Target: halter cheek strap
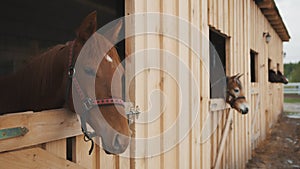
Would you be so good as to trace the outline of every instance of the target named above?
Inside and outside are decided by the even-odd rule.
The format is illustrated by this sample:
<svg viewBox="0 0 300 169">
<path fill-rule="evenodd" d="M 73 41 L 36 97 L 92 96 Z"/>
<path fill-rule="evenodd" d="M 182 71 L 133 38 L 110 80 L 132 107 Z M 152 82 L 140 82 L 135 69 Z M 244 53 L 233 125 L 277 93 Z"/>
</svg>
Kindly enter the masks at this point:
<svg viewBox="0 0 300 169">
<path fill-rule="evenodd" d="M 234 97 L 236 96 L 234 95 L 229 91 L 227 91 L 227 94 L 231 96 L 233 98 L 229 100 L 229 103 L 232 108 L 233 108 L 234 105 L 236 101 L 242 99 L 246 99 L 245 96 Z"/>
<path fill-rule="evenodd" d="M 83 112 L 79 114 L 80 118 L 82 131 L 84 135 L 84 141 L 89 142 L 87 141 L 91 141 L 91 147 L 89 151 L 89 155 L 91 154 L 94 147 L 94 142 L 92 138 L 96 136 L 96 132 L 89 132 L 87 129 L 87 124 L 86 126 L 87 120 L 87 113 L 88 113 L 94 108 L 98 106 L 117 105 L 119 105 L 125 107 L 122 99 L 114 98 L 94 99 L 91 98 L 85 95 L 76 77 L 76 72 L 74 66 L 75 66 L 74 49 L 75 40 L 71 42 L 70 41 L 71 45 L 69 53 L 68 72 L 68 79 L 65 99 L 67 103 L 69 96 L 71 88 L 71 86 L 72 82 L 80 98 L 82 105 Z"/>
</svg>

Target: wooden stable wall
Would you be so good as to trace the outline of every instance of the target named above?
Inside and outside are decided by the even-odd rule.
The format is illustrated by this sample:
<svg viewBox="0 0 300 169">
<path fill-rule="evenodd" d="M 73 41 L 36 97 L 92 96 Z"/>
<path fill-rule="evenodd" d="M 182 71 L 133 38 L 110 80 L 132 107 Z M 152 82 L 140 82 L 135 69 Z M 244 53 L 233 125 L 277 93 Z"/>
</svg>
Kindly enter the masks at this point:
<svg viewBox="0 0 300 169">
<path fill-rule="evenodd" d="M 169 169 L 181 169 L 192 168 L 196 169 L 223 168 L 244 168 L 246 163 L 251 157 L 251 152 L 266 136 L 269 129 L 276 121 L 282 110 L 282 85 L 268 83 L 268 58 L 272 59 L 272 65 L 282 70 L 282 39 L 258 6 L 253 0 L 234 0 L 230 1 L 222 0 L 127 0 L 125 4 L 125 15 L 147 12 L 156 12 L 174 15 L 186 20 L 201 31 L 201 36 L 187 31 L 180 24 L 175 26 L 167 21 L 153 20 L 146 20 L 146 24 L 134 23 L 136 29 L 146 31 L 152 27 L 160 31 L 161 35 L 147 34 L 137 36 L 126 39 L 126 53 L 128 57 L 126 64 L 126 85 L 127 101 L 134 101 L 135 105 L 139 107 L 142 113 L 132 129 L 134 138 L 150 138 L 161 134 L 168 129 L 177 121 L 175 133 L 170 137 L 163 136 L 153 148 L 150 142 L 144 142 L 142 146 L 133 140 L 129 149 L 131 158 L 119 156 L 106 155 L 100 147 L 96 147 L 92 155 L 88 156 L 90 144 L 83 141 L 79 124 L 76 115 L 61 109 L 35 113 L 31 112 L 0 116 L 0 129 L 5 128 L 24 126 L 29 128 L 29 132 L 23 137 L 0 141 L 0 164 L 5 164 L 6 168 L 46 168 L 50 166 L 54 168 L 120 169 L 126 168 L 135 169 Z M 209 49 L 208 38 L 210 29 L 219 33 L 226 37 L 226 68 L 228 76 L 238 73 L 245 73 L 241 79 L 250 108 L 250 112 L 246 115 L 242 115 L 226 106 L 222 99 L 210 99 L 209 78 Z M 250 49 L 258 54 L 258 82 L 250 83 Z M 184 45 L 176 40 L 163 35 L 169 33 L 174 30 L 178 35 L 188 35 L 189 46 Z M 158 59 L 153 59 L 152 53 L 146 49 L 157 49 L 169 52 L 179 59 L 171 64 L 164 52 L 157 53 Z M 141 67 L 148 67 L 152 65 L 159 65 L 160 70 L 169 70 L 173 72 L 178 81 L 165 72 L 157 69 L 147 69 L 136 74 L 135 70 Z M 158 155 L 148 156 L 155 149 L 164 149 L 168 144 L 177 143 L 182 136 L 186 137 L 172 148 Z M 214 132 L 207 140 L 202 134 L 205 126 Z M 200 49 L 201 60 L 189 47 L 195 45 Z M 193 75 L 193 79 L 183 72 L 184 68 L 179 61 L 189 68 Z M 271 42 L 267 44 L 263 36 L 263 32 L 269 32 L 272 37 Z M 71 161 L 67 161 L 67 152 L 72 149 Z M 182 131 L 195 121 L 189 132 Z M 194 89 L 193 80 L 197 83 L 199 90 Z M 178 118 L 180 114 L 184 114 L 187 120 Z M 193 115 L 197 110 L 199 114 L 194 120 Z M 138 123 L 142 120 L 148 120 L 148 123 Z M 71 140 L 72 144 L 71 148 L 66 145 Z M 164 95 L 155 95 L 158 90 Z M 194 105 L 200 105 L 199 111 Z M 136 76 L 132 81 L 129 77 Z M 193 38 L 199 39 L 193 42 Z M 131 58 L 132 54 L 137 56 Z"/>
<path fill-rule="evenodd" d="M 282 112 L 282 84 L 269 84 L 268 79 L 268 58 L 272 59 L 272 63 L 278 64 L 281 71 L 283 65 L 282 50 L 282 42 L 287 40 L 282 38 L 284 32 L 279 36 L 278 31 L 262 11 L 263 5 L 267 8 L 272 1 L 268 0 L 258 6 L 254 0 L 234 0 L 230 1 L 218 0 L 166 0 L 162 1 L 156 0 L 147 1 L 131 0 L 127 2 L 126 15 L 147 12 L 157 12 L 174 15 L 184 19 L 200 29 L 203 33 L 199 37 L 199 46 L 203 60 L 199 61 L 191 50 L 177 41 L 162 35 L 142 35 L 127 40 L 127 54 L 131 55 L 138 51 L 144 50 L 144 57 L 140 56 L 131 61 L 138 63 L 135 68 L 142 66 L 147 67 L 155 62 L 159 64 L 161 69 L 164 70 L 171 66 L 179 79 L 177 83 L 162 71 L 148 69 L 139 73 L 131 84 L 135 86 L 135 90 L 130 92 L 132 98 L 145 114 L 141 115 L 144 120 L 152 117 L 150 108 L 161 111 L 161 115 L 156 120 L 146 124 L 135 124 L 136 138 L 152 137 L 162 133 L 176 121 L 182 107 L 185 115 L 191 117 L 194 104 L 201 104 L 200 113 L 195 123 L 185 139 L 169 151 L 163 153 L 158 156 L 140 158 L 131 163 L 137 168 L 212 168 L 216 165 L 221 168 L 244 168 L 245 164 L 251 157 L 251 151 L 265 138 L 270 128 L 277 120 L 278 115 Z M 214 109 L 225 103 L 221 99 L 209 99 L 209 76 L 207 70 L 207 61 L 209 57 L 207 40 L 209 33 L 209 28 L 227 37 L 226 51 L 227 55 L 227 75 L 233 75 L 237 73 L 245 73 L 241 79 L 250 108 L 250 112 L 246 115 L 241 115 L 235 111 L 231 115 L 228 109 Z M 199 97 L 200 103 L 196 103 L 195 93 L 191 87 L 192 80 L 183 75 L 179 64 L 168 65 L 168 59 L 161 54 L 161 60 L 153 60 L 146 49 L 151 48 L 161 49 L 172 53 L 189 67 L 199 85 L 200 90 Z M 257 71 L 258 81 L 254 83 L 250 83 L 250 49 L 258 53 Z M 217 127 L 210 139 L 203 142 L 200 134 L 204 126 L 205 119 L 210 117 L 210 124 Z M 138 29 L 147 30 L 149 25 L 163 32 L 168 33 L 168 22 L 163 22 L 157 21 L 147 21 L 148 24 L 140 25 Z M 181 135 L 181 129 L 187 125 L 183 122 L 178 124 L 175 136 L 171 138 L 163 138 L 158 145 L 161 149 L 170 141 L 176 142 Z M 166 97 L 167 103 L 162 105 L 162 97 L 151 98 L 154 90 L 160 90 Z M 172 27 L 179 35 L 183 33 L 188 34 L 190 39 L 195 36 L 191 33 L 182 31 L 180 26 Z M 269 32 L 272 38 L 270 43 L 266 43 L 262 32 Z M 190 99 L 184 103 L 180 102 L 180 93 L 184 93 Z M 143 149 L 145 156 L 152 148 L 145 142 Z M 226 121 L 227 117 L 232 116 L 232 120 Z M 177 85 L 182 85 L 180 91 Z M 225 134 L 225 129 L 230 132 Z M 131 67 L 130 72 L 134 72 Z"/>
<path fill-rule="evenodd" d="M 268 81 L 268 59 L 272 59 L 271 60 L 270 68 L 277 70 L 277 63 L 279 66 L 279 70 L 283 71 L 283 49 L 282 40 L 272 27 L 269 22 L 264 16 L 262 12 L 252 0 L 251 4 L 250 21 L 250 49 L 257 52 L 258 62 L 257 68 L 258 76 L 258 82 L 251 84 L 251 106 L 253 111 L 251 119 L 252 123 L 251 127 L 252 133 L 252 149 L 256 147 L 258 143 L 265 139 L 268 132 L 270 128 L 277 121 L 279 113 L 282 113 L 283 107 L 283 94 L 282 90 L 283 88 L 282 84 L 270 83 Z M 271 36 L 271 40 L 268 44 L 264 41 L 263 32 L 269 32 Z"/>
<path fill-rule="evenodd" d="M 138 138 L 150 138 L 159 135 L 170 128 L 174 122 L 179 121 L 176 132 L 170 137 L 163 137 L 155 147 L 150 147 L 150 143 L 145 142 L 142 146 L 136 147 L 136 151 L 144 153 L 145 157 L 134 160 L 133 166 L 138 169 L 145 168 L 165 169 L 186 168 L 210 168 L 211 158 L 210 150 L 211 142 L 206 142 L 200 145 L 200 133 L 205 119 L 208 114 L 209 92 L 208 88 L 209 86 L 208 75 L 206 69 L 195 54 L 186 46 L 174 39 L 159 35 L 146 35 L 138 36 L 131 39 L 131 46 L 127 48 L 127 55 L 134 54 L 138 51 L 145 50 L 143 54 L 138 56 L 134 59 L 135 63 L 135 68 L 142 67 L 148 67 L 154 64 L 158 64 L 161 70 L 171 70 L 179 80 L 177 82 L 169 75 L 165 72 L 154 69 L 146 69 L 145 71 L 138 73 L 134 80 L 135 91 L 132 95 L 132 98 L 142 111 L 140 112 L 148 112 L 140 115 L 139 119 L 153 119 L 152 113 L 156 113 L 157 119 L 145 124 L 136 123 L 135 130 L 135 136 Z M 127 2 L 129 7 L 125 10 L 127 14 L 132 14 L 144 12 L 159 12 L 179 16 L 200 29 L 203 34 L 198 37 L 200 43 L 198 44 L 202 57 L 208 57 L 208 41 L 204 39 L 208 36 L 209 29 L 207 21 L 208 1 L 186 0 L 166 0 L 162 1 L 158 0 L 145 1 L 133 0 Z M 158 53 L 160 59 L 153 59 L 147 50 L 152 48 L 161 49 L 171 53 L 180 59 L 193 73 L 196 81 L 200 86 L 199 92 L 191 87 L 193 81 L 186 74 L 182 74 L 182 67 L 177 63 L 171 62 L 164 52 Z M 136 26 L 146 32 L 149 27 L 153 27 L 157 30 L 167 33 L 174 31 L 179 34 L 188 34 L 190 39 L 196 35 L 185 31 L 180 26 L 176 27 L 167 21 L 158 21 L 148 20 L 146 25 L 136 23 Z M 181 129 L 185 128 L 192 120 L 192 112 L 197 111 L 193 106 L 194 101 L 201 104 L 200 111 L 201 112 L 197 118 L 193 127 L 188 133 L 182 133 Z M 180 137 L 185 134 L 189 134 L 179 144 L 175 144 L 175 147 L 159 155 L 147 157 L 147 155 L 151 153 L 151 149 L 164 149 L 170 143 L 177 142 Z M 188 121 L 182 121 L 178 118 L 180 112 L 187 116 Z M 153 96 L 153 92 L 158 90 L 162 92 L 166 98 L 158 96 Z M 181 104 L 180 99 L 183 92 L 186 100 Z M 201 94 L 201 100 L 199 103 L 200 98 L 195 98 Z M 181 88 L 180 92 L 178 88 L 179 84 Z"/>
<path fill-rule="evenodd" d="M 245 95 L 250 106 L 252 104 L 249 96 L 250 83 L 249 85 L 250 77 L 250 56 L 249 41 L 250 33 L 249 35 L 250 28 L 249 15 L 251 10 L 250 5 L 253 1 L 245 0 L 228 1 L 214 0 L 209 0 L 209 25 L 214 29 L 229 37 L 228 41 L 227 58 L 227 75 L 234 75 L 238 73 L 244 73 L 244 75 L 241 79 L 244 89 Z M 226 144 L 222 155 L 222 160 L 219 168 L 244 168 L 245 164 L 251 157 L 251 120 L 252 111 L 251 108 L 247 115 L 242 115 L 234 111 L 231 128 L 228 134 Z M 222 133 L 224 124 L 224 120 L 218 125 L 220 126 L 211 139 L 213 140 L 212 146 L 211 156 L 216 157 L 218 153 L 219 143 L 222 138 L 218 133 Z M 210 168 L 215 163 L 215 159 L 212 159 Z M 219 115 L 225 116 L 226 109 Z"/>
</svg>

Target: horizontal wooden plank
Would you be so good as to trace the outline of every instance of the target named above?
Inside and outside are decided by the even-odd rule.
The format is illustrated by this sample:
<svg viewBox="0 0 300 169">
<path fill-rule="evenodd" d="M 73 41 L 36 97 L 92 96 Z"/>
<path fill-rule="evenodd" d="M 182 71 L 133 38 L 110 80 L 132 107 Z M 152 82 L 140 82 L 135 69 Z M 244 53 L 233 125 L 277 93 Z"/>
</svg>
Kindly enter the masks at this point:
<svg viewBox="0 0 300 169">
<path fill-rule="evenodd" d="M 224 99 L 211 99 L 210 102 L 210 111 L 216 111 L 223 110 L 231 107 L 226 103 Z"/>
<path fill-rule="evenodd" d="M 84 169 L 84 167 L 80 166 L 77 164 L 72 162 L 56 156 L 40 148 L 32 148 L 28 149 L 25 149 L 17 151 L 13 151 L 4 153 L 0 153 L 0 160 L 1 168 L 3 167 L 6 169 L 59 169 Z"/>
<path fill-rule="evenodd" d="M 25 127 L 30 130 L 25 136 L 9 139 L 4 140 L 0 141 L 0 152 L 12 150 L 34 145 L 62 139 L 67 137 L 76 136 L 81 134 L 81 129 L 80 124 L 75 113 L 70 112 L 63 109 L 58 109 L 56 110 L 52 110 L 40 112 L 32 113 L 34 112 L 27 112 L 23 113 L 11 114 L 0 116 L 0 129 L 16 127 Z"/>
</svg>

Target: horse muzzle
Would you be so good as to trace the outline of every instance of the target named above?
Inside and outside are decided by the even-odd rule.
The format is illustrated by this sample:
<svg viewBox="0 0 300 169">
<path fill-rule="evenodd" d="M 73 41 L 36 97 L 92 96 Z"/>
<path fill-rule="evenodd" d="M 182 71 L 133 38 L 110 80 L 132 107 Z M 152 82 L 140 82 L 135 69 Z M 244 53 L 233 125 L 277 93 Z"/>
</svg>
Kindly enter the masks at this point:
<svg viewBox="0 0 300 169">
<path fill-rule="evenodd" d="M 102 144 L 103 148 L 107 155 L 108 154 L 114 154 L 112 155 L 120 154 L 126 151 L 127 148 L 130 142 L 130 137 L 118 134 L 114 134 L 116 135 L 114 137 L 111 144 L 110 145 L 106 145 L 103 141 L 102 139 Z"/>
</svg>

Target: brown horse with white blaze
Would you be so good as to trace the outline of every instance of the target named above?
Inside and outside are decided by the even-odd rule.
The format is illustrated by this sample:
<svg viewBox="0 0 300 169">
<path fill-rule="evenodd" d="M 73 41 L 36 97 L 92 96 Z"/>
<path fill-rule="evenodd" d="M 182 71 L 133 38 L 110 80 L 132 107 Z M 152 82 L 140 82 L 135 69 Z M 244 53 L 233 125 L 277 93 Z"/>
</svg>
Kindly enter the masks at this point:
<svg viewBox="0 0 300 169">
<path fill-rule="evenodd" d="M 39 56 L 35 57 L 25 66 L 20 70 L 13 74 L 0 78 L 0 114 L 10 113 L 30 110 L 37 111 L 66 107 L 72 111 L 77 113 L 82 117 L 86 118 L 81 122 L 88 123 L 95 131 L 94 135 L 101 137 L 103 147 L 107 153 L 115 154 L 119 154 L 125 151 L 129 145 L 130 139 L 129 128 L 123 105 L 121 79 L 124 70 L 119 66 L 120 60 L 117 51 L 112 44 L 113 39 L 108 39 L 96 32 L 97 28 L 97 16 L 96 12 L 91 12 L 83 21 L 77 31 L 77 36 L 74 40 L 63 45 L 57 45 Z M 76 70 L 74 67 L 80 53 L 84 47 L 89 48 L 93 48 L 95 52 L 82 54 L 81 61 L 76 66 Z M 118 23 L 110 32 L 113 38 L 118 36 L 122 23 Z M 108 51 L 103 52 L 102 48 L 108 47 L 112 46 Z M 92 81 L 94 83 L 95 89 L 90 86 Z M 112 85 L 112 80 L 117 83 Z M 96 59 L 100 64 L 96 65 Z"/>
</svg>

